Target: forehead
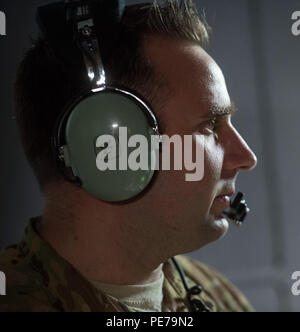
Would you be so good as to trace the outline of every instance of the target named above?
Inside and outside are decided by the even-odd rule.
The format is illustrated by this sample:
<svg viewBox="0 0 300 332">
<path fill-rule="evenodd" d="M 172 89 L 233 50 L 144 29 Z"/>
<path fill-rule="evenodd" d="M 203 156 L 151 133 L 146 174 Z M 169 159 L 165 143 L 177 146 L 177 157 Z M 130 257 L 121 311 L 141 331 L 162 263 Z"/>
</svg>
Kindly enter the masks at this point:
<svg viewBox="0 0 300 332">
<path fill-rule="evenodd" d="M 170 103 L 174 102 L 173 112 L 181 112 L 178 115 L 185 117 L 187 121 L 193 117 L 204 117 L 210 114 L 210 110 L 228 108 L 231 104 L 223 74 L 220 68 L 215 62 L 200 46 L 188 41 L 177 40 L 158 37 L 151 37 L 145 44 L 145 50 L 159 75 L 161 75 L 171 92 L 172 97 L 169 101 Z"/>
</svg>

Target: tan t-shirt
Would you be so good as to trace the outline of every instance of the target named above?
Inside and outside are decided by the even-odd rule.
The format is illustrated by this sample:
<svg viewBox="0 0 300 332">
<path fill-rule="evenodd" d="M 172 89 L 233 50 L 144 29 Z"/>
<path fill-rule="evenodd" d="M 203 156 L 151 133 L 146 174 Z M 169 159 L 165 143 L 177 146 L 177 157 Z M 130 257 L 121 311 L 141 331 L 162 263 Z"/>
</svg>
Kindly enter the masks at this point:
<svg viewBox="0 0 300 332">
<path fill-rule="evenodd" d="M 112 297 L 127 305 L 133 309 L 137 311 L 144 312 L 162 312 L 163 290 L 164 275 L 162 271 L 161 277 L 157 281 L 150 283 L 142 285 L 115 285 L 102 283 L 95 281 L 90 281 L 93 286 L 103 293 Z"/>
</svg>

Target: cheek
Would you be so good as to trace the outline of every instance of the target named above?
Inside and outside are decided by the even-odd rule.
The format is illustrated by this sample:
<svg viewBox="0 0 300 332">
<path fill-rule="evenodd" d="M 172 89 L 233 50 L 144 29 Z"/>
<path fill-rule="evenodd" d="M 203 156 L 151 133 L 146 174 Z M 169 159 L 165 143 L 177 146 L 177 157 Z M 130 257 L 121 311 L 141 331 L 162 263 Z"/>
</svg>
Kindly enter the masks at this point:
<svg viewBox="0 0 300 332">
<path fill-rule="evenodd" d="M 217 143 L 213 137 L 205 137 L 204 144 L 204 176 L 201 181 L 191 182 L 185 181 L 186 171 L 159 171 L 158 175 L 151 189 L 146 196 L 149 206 L 153 205 L 152 213 L 152 217 L 172 225 L 172 227 L 176 227 L 184 222 L 191 225 L 204 223 L 210 212 L 218 187 L 220 180 L 224 153 L 222 149 Z M 195 140 L 196 144 L 200 144 L 201 141 Z"/>
<path fill-rule="evenodd" d="M 216 181 L 220 180 L 222 169 L 224 157 L 224 152 L 222 148 L 217 142 L 213 136 L 206 137 L 205 144 L 204 150 L 205 148 L 204 165 L 205 165 L 204 170 L 204 179 L 206 179 L 206 181 L 216 182 Z"/>
<path fill-rule="evenodd" d="M 224 157 L 224 152 L 213 136 L 206 136 L 204 143 L 204 176 L 202 181 L 198 182 L 198 188 L 199 198 L 201 195 L 203 204 L 202 206 L 204 213 L 209 211 L 213 203 L 213 201 L 216 196 L 218 190 L 218 186 L 220 182 Z"/>
<path fill-rule="evenodd" d="M 202 180 L 194 182 L 186 182 L 181 178 L 183 185 L 178 185 L 177 190 L 181 191 L 180 196 L 181 194 L 186 202 L 187 198 L 191 202 L 190 207 L 190 211 L 192 211 L 193 207 L 197 207 L 197 210 L 204 215 L 209 211 L 217 192 L 221 177 L 224 155 L 223 148 L 218 143 L 213 136 L 200 136 L 203 138 L 198 140 L 195 136 L 193 154 L 193 158 L 195 161 L 196 149 L 196 143 L 199 149 L 204 151 L 204 175 Z"/>
<path fill-rule="evenodd" d="M 195 190 L 198 194 L 194 197 L 199 199 L 193 199 L 193 205 L 198 207 L 198 216 L 207 216 L 210 212 L 215 198 L 218 190 L 218 186 L 220 182 L 221 177 L 224 154 L 223 150 L 217 143 L 214 137 L 208 136 L 210 137 L 205 137 L 204 152 L 204 176 L 202 180 L 197 183 Z M 201 204 L 198 203 L 201 202 Z"/>
<path fill-rule="evenodd" d="M 202 180 L 198 181 L 186 181 L 186 174 L 194 174 L 195 170 L 191 172 L 184 169 L 180 171 L 176 171 L 172 170 L 168 171 L 159 171 L 157 177 L 149 194 L 155 201 L 159 201 L 162 208 L 167 206 L 170 213 L 182 208 L 186 205 L 193 211 L 193 206 L 202 209 L 204 213 L 211 204 L 212 200 L 215 196 L 220 179 L 224 153 L 213 137 L 209 136 L 209 137 L 206 136 L 204 140 L 197 140 L 196 137 L 193 141 L 193 153 L 189 158 L 193 157 L 194 162 L 196 159 L 196 143 L 199 148 L 204 150 L 204 176 Z M 171 158 L 171 165 L 173 165 L 173 158 Z M 199 202 L 203 203 L 199 207 Z"/>
</svg>

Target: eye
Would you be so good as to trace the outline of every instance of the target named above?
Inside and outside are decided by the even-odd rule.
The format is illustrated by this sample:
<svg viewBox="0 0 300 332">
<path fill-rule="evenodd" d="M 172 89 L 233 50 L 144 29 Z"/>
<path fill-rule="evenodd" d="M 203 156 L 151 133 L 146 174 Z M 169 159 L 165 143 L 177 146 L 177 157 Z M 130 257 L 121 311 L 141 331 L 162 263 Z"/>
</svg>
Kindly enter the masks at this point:
<svg viewBox="0 0 300 332">
<path fill-rule="evenodd" d="M 205 135 L 207 135 L 216 134 L 216 130 L 218 126 L 219 122 L 218 118 L 215 117 L 201 124 L 201 132 Z"/>
<path fill-rule="evenodd" d="M 210 129 L 211 131 L 215 131 L 216 127 L 218 123 L 218 122 L 217 118 L 216 118 L 209 120 L 207 123 L 207 129 Z"/>
</svg>

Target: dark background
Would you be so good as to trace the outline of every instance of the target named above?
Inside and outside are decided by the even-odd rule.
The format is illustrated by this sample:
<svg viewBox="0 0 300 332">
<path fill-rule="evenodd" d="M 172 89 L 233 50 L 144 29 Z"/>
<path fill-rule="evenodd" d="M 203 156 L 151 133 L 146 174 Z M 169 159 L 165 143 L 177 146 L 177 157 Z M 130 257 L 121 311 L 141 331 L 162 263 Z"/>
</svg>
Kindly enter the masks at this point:
<svg viewBox="0 0 300 332">
<path fill-rule="evenodd" d="M 291 294 L 292 281 L 291 276 L 294 271 L 300 270 L 298 255 L 300 249 L 299 196 L 299 173 L 300 159 L 299 155 L 300 91 L 300 37 L 293 36 L 291 32 L 292 21 L 291 17 L 293 12 L 300 9 L 300 0 L 205 0 L 197 2 L 201 10 L 205 8 L 207 19 L 214 30 L 209 51 L 223 69 L 231 95 L 240 110 L 232 121 L 258 156 L 258 165 L 254 172 L 240 175 L 237 188 L 245 192 L 251 213 L 245 226 L 238 230 L 233 228 L 225 238 L 190 255 L 218 268 L 244 291 L 258 311 L 300 311 L 300 297 L 296 297 Z M 25 1 L 17 0 L 0 0 L 0 9 L 6 13 L 7 21 L 7 36 L 0 36 L 0 124 L 1 128 L 0 163 L 1 176 L 0 181 L 1 220 L 0 227 L 0 248 L 15 242 L 20 238 L 25 224 L 29 218 L 42 213 L 43 202 L 36 182 L 22 152 L 13 115 L 12 89 L 17 65 L 29 44 L 29 38 L 36 35 L 37 28 L 33 18 L 36 6 L 50 2 L 38 0 Z M 133 3 L 139 1 L 127 1 Z"/>
</svg>

